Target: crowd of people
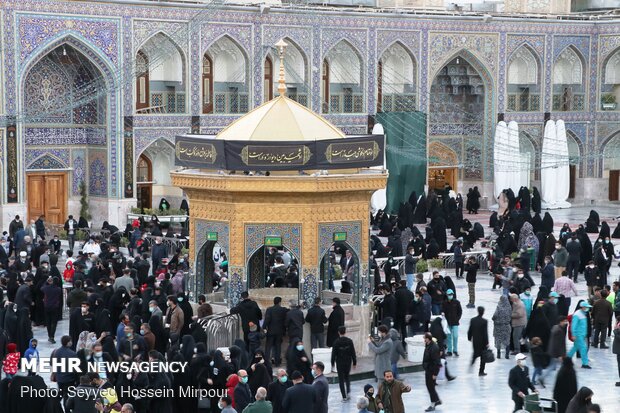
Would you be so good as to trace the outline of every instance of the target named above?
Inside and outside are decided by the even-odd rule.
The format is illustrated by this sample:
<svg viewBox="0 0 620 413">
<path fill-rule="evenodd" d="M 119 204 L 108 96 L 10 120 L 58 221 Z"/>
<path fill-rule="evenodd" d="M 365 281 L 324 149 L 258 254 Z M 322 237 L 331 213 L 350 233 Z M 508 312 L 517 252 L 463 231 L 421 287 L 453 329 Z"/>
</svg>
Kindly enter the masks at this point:
<svg viewBox="0 0 620 413">
<path fill-rule="evenodd" d="M 572 368 L 572 357 L 576 354 L 581 360 L 581 368 L 590 369 L 588 353 L 593 348 L 607 349 L 609 336 L 615 335 L 613 353 L 617 355 L 618 376 L 620 369 L 620 282 L 608 280 L 613 258 L 617 258 L 610 238 L 620 238 L 620 224 L 611 235 L 609 225 L 592 210 L 584 225 L 573 229 L 567 224 L 563 225 L 556 240 L 553 219 L 547 211 L 541 219 L 541 199 L 536 187 L 531 195 L 528 188 L 523 187 L 516 196 L 511 189 L 503 191 L 498 200 L 499 210 L 491 215 L 489 225 L 491 232 L 486 238 L 480 223 L 473 224 L 463 217 L 463 199 L 446 186 L 446 190 L 418 197 L 413 192 L 408 202 L 401 205 L 398 215 L 392 217 L 380 210 L 371 220 L 379 236 L 372 236 L 373 266 L 375 274 L 375 304 L 378 310 L 375 323 L 385 326 L 380 332 L 392 327 L 400 333 L 402 338 L 425 333 L 425 340 L 432 348 L 425 353 L 426 382 L 431 400 L 430 412 L 441 403 L 434 388 L 438 367 L 451 380 L 445 359 L 458 356 L 458 338 L 463 308 L 456 296 L 455 279 L 436 270 L 428 282 L 415 270 L 418 260 L 437 258 L 440 253 L 451 253 L 456 280 L 465 278 L 468 291 L 468 308 L 475 308 L 476 282 L 479 268 L 477 256 L 467 254 L 479 240 L 489 251 L 486 258 L 494 289 L 499 287 L 501 294 L 492 317 L 493 327 L 492 331 L 497 358 L 514 356 L 519 364 L 511 372 L 509 381 L 516 410 L 522 408 L 529 389 L 543 388 L 549 373 L 554 371 L 562 359 L 564 372 Z M 479 376 L 485 376 L 485 352 L 490 345 L 483 307 L 478 307 L 478 315 L 471 319 L 467 336 L 473 345 L 472 365 L 480 357 Z M 566 408 L 577 390 L 563 391 L 563 377 L 556 383 L 559 412 L 574 411 Z M 465 208 L 470 215 L 478 212 L 479 196 L 476 187 L 468 192 Z M 578 295 L 576 286 L 582 273 L 589 296 L 572 307 L 571 298 Z M 531 353 L 534 370 L 531 379 L 524 364 L 527 352 Z M 531 275 L 534 270 L 541 273 L 537 294 L 533 294 L 536 283 Z M 425 224 L 430 217 L 425 238 L 415 224 Z M 387 258 L 382 274 L 376 258 Z M 456 240 L 448 247 L 446 234 L 448 230 Z M 395 263 L 395 257 L 403 256 L 402 271 Z M 599 233 L 596 242 L 590 242 L 589 233 Z M 567 353 L 567 338 L 574 343 Z M 381 236 L 387 238 L 385 246 L 381 241 Z"/>
<path fill-rule="evenodd" d="M 206 412 L 242 413 L 263 412 L 328 413 L 329 386 L 323 363 L 312 358 L 312 349 L 331 347 L 331 366 L 336 367 L 343 404 L 351 400 L 350 372 L 358 363 L 355 345 L 347 335 L 345 312 L 336 296 L 328 316 L 319 297 L 303 314 L 301 302 L 291 301 L 286 308 L 278 296 L 271 307 L 262 310 L 246 291 L 229 313 L 238 314 L 244 336 L 226 350 L 207 350 L 207 336 L 202 321 L 214 312 L 204 295 L 198 296 L 198 303 L 191 303 L 187 284 L 189 258 L 179 250 L 169 252 L 161 237 L 165 231 L 155 217 L 149 223 L 133 221 L 122 231 L 105 221 L 100 234 L 94 233 L 75 250 L 76 234 L 88 224 L 69 216 L 64 226 L 69 248 L 63 252 L 60 238 L 47 232 L 43 216 L 26 228 L 17 216 L 0 242 L 0 288 L 3 304 L 0 310 L 0 350 L 5 377 L 0 384 L 0 411 L 14 412 L 25 407 L 44 412 Z M 471 366 L 479 361 L 478 376 L 487 376 L 486 365 L 496 359 L 515 357 L 516 364 L 507 378 L 516 411 L 525 406 L 530 393 L 549 384 L 549 375 L 560 367 L 553 392 L 560 412 L 596 412 L 590 388 L 578 389 L 572 356 L 579 356 L 582 369 L 591 369 L 588 352 L 607 348 L 611 335 L 620 373 L 620 282 L 608 279 L 615 254 L 611 238 L 620 237 L 619 229 L 610 234 L 609 226 L 593 210 L 585 223 L 573 230 L 565 223 L 556 240 L 551 215 L 541 216 L 539 191 L 522 188 L 517 197 L 508 189 L 499 196 L 500 210 L 491 216 L 488 237 L 482 225 L 463 218 L 463 210 L 475 215 L 480 207 L 478 188 L 471 188 L 466 201 L 449 189 L 417 197 L 414 192 L 395 217 L 381 211 L 371 218 L 375 231 L 371 237 L 375 335 L 368 337 L 368 352 L 373 356 L 376 385 L 366 384 L 363 396 L 355 399 L 359 412 L 405 413 L 403 395 L 412 389 L 399 378 L 398 361 L 406 357 L 405 338 L 420 334 L 424 339 L 423 370 L 432 412 L 443 403 L 436 389 L 438 379 L 454 380 L 448 369 L 448 360 L 459 356 L 459 336 L 464 311 L 454 283 L 463 278 L 467 286 L 467 308 L 476 309 L 466 334 L 473 347 Z M 27 376 L 17 374 L 20 359 L 40 358 L 32 328 L 45 327 L 50 345 L 60 341 L 51 356 L 58 359 L 77 359 L 82 367 L 91 362 L 124 361 L 135 364 L 163 361 L 188 362 L 188 370 L 176 373 L 157 372 L 122 375 L 104 369 L 82 375 L 60 372 L 50 377 L 60 390 L 60 397 L 22 402 L 13 383 L 45 389 L 44 379 L 34 371 Z M 289 253 L 273 248 L 266 255 L 266 287 L 298 286 L 298 264 Z M 490 327 L 483 306 L 476 307 L 477 278 L 482 275 L 479 257 L 469 253 L 477 245 L 488 247 L 488 271 L 500 293 Z M 189 385 L 212 391 L 213 397 L 134 397 L 119 390 L 127 386 L 137 389 L 177 389 Z M 427 281 L 417 268 L 420 259 L 433 259 L 445 252 L 452 254 L 455 278 L 435 270 Z M 338 263 L 348 287 L 357 263 L 349 249 L 335 250 L 329 261 Z M 589 296 L 573 305 L 577 283 L 586 281 Z M 68 308 L 69 333 L 58 336 L 56 328 Z M 70 386 L 82 387 L 84 397 L 68 396 Z M 424 237 L 416 226 L 431 218 Z M 310 348 L 304 346 L 304 326 L 308 325 Z M 129 240 L 126 250 L 119 245 L 122 236 Z M 402 272 L 394 263 L 404 255 Z M 598 236 L 593 244 L 588 236 L 596 229 Z M 530 357 L 533 372 L 525 365 Z M 376 259 L 387 258 L 382 267 Z M 448 246 L 448 233 L 455 239 Z"/>
</svg>

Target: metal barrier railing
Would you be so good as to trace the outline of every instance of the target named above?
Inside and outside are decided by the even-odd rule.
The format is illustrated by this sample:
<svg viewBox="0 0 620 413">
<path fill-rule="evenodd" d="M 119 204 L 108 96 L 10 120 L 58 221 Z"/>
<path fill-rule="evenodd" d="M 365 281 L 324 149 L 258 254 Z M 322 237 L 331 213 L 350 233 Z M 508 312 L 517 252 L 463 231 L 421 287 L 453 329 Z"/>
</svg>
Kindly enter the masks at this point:
<svg viewBox="0 0 620 413">
<path fill-rule="evenodd" d="M 241 327 L 241 320 L 238 314 L 233 314 L 219 313 L 198 320 L 198 322 L 204 330 L 207 336 L 206 346 L 208 351 L 214 350 L 221 347 L 231 347 L 237 339 L 242 338 Z"/>
</svg>

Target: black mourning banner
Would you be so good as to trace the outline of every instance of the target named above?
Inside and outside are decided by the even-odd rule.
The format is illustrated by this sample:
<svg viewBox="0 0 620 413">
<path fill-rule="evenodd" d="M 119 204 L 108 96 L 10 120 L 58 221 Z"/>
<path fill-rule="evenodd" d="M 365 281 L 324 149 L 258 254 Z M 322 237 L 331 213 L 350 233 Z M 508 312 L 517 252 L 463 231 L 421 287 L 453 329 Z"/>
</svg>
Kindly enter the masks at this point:
<svg viewBox="0 0 620 413">
<path fill-rule="evenodd" d="M 316 169 L 324 169 L 353 168 L 375 166 L 383 165 L 384 155 L 384 135 L 369 135 L 371 136 L 354 137 L 343 139 L 326 140 L 316 141 Z"/>
<path fill-rule="evenodd" d="M 288 142 L 274 141 L 223 141 L 210 138 L 204 139 L 186 136 L 176 136 L 176 156 L 175 165 L 208 169 L 274 171 L 272 170 L 290 170 L 337 169 L 360 168 L 374 166 L 382 166 L 384 161 L 384 135 L 367 135 L 350 137 L 342 139 L 319 140 L 311 142 L 292 141 Z"/>
<path fill-rule="evenodd" d="M 225 156 L 224 141 L 218 141 L 214 139 L 201 139 L 182 136 L 176 138 L 175 149 L 175 166 L 181 166 L 211 169 L 226 169 Z"/>
<path fill-rule="evenodd" d="M 315 142 L 305 143 L 301 143 L 293 142 L 289 143 L 266 141 L 257 142 L 239 141 L 226 141 L 225 146 L 227 170 L 290 170 L 307 169 L 314 155 Z"/>
</svg>

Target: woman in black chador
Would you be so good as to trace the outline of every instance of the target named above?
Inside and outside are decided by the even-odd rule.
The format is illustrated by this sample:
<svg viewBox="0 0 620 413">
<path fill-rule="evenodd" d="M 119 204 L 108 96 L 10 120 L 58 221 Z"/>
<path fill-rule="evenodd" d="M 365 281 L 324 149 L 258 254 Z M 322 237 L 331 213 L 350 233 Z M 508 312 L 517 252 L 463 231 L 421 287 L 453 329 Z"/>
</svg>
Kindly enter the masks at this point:
<svg viewBox="0 0 620 413">
<path fill-rule="evenodd" d="M 537 187 L 533 187 L 532 199 L 531 204 L 532 210 L 536 213 L 541 213 L 541 206 L 542 202 L 541 201 L 541 197 Z"/>
<path fill-rule="evenodd" d="M 479 191 L 477 186 L 474 186 L 472 193 L 472 201 L 471 205 L 472 211 L 473 214 L 477 214 L 480 207 L 480 201 L 481 195 Z"/>
<path fill-rule="evenodd" d="M 547 211 L 544 216 L 542 221 L 543 225 L 543 230 L 548 234 L 552 234 L 554 231 L 554 223 L 553 219 L 550 214 Z"/>
<path fill-rule="evenodd" d="M 418 200 L 416 207 L 414 211 L 414 215 L 413 220 L 414 218 L 414 224 L 426 224 L 426 217 L 427 213 L 426 204 L 426 198 L 424 194 L 422 194 Z"/>
<path fill-rule="evenodd" d="M 528 188 L 524 186 L 522 186 L 519 191 L 519 200 L 521 208 L 521 210 L 526 212 L 529 217 L 530 214 L 531 196 Z"/>
</svg>

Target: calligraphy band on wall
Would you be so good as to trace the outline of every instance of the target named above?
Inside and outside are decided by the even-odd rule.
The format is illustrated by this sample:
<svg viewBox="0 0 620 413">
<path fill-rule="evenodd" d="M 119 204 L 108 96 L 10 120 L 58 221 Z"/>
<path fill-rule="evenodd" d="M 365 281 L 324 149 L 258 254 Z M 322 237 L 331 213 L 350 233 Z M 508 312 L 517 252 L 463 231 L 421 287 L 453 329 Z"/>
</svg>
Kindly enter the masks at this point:
<svg viewBox="0 0 620 413">
<path fill-rule="evenodd" d="M 18 203 L 18 192 L 17 149 L 16 126 L 13 124 L 7 127 L 7 203 Z"/>
<path fill-rule="evenodd" d="M 211 137 L 200 138 L 187 136 L 177 136 L 175 148 L 175 165 L 180 166 L 207 169 L 240 170 L 298 170 L 358 168 L 384 165 L 384 135 L 366 135 L 346 138 L 299 142 L 263 141 L 229 141 L 218 140 Z"/>
</svg>

